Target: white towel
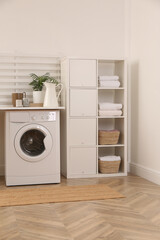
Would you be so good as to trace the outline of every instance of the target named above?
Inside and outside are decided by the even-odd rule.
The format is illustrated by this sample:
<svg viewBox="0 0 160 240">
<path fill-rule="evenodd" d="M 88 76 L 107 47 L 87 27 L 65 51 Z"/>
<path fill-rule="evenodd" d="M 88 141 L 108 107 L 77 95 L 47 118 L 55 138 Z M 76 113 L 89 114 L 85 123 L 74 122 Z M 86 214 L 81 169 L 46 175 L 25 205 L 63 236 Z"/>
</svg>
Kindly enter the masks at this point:
<svg viewBox="0 0 160 240">
<path fill-rule="evenodd" d="M 99 157 L 99 160 L 106 161 L 117 161 L 121 160 L 121 157 L 119 156 L 114 155 L 112 156 L 103 156 Z"/>
<path fill-rule="evenodd" d="M 114 81 L 113 80 L 109 81 L 101 80 L 99 82 L 99 86 L 102 87 L 111 87 L 116 88 L 120 87 L 120 82 L 118 80 Z"/>
<path fill-rule="evenodd" d="M 99 80 L 111 81 L 114 80 L 112 81 L 119 80 L 119 76 L 115 76 L 117 75 L 113 76 L 99 76 Z"/>
<path fill-rule="evenodd" d="M 122 104 L 118 103 L 112 103 L 102 102 L 104 103 L 99 103 L 99 109 L 102 110 L 118 110 L 122 109 Z"/>
<path fill-rule="evenodd" d="M 120 110 L 99 110 L 99 116 L 121 116 L 122 115 L 122 111 Z"/>
</svg>

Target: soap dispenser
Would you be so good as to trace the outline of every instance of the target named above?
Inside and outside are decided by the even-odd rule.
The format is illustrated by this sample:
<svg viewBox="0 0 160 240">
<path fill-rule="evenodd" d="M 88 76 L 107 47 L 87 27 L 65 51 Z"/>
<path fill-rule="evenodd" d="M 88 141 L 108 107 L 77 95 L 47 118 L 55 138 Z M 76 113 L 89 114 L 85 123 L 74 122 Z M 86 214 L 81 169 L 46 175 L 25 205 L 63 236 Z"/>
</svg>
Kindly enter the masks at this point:
<svg viewBox="0 0 160 240">
<path fill-rule="evenodd" d="M 23 97 L 22 101 L 23 103 L 23 107 L 29 107 L 29 101 L 27 97 L 26 99 L 26 92 L 23 92 Z"/>
</svg>

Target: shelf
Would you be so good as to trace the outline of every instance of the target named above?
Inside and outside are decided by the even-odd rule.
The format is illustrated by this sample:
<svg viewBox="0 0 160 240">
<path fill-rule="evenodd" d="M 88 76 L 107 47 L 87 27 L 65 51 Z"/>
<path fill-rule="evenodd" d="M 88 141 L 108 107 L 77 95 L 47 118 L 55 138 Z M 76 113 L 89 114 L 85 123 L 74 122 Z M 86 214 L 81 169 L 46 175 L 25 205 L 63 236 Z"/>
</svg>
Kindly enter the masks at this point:
<svg viewBox="0 0 160 240">
<path fill-rule="evenodd" d="M 127 173 L 123 172 L 119 171 L 121 172 L 116 173 L 104 174 L 100 173 L 92 174 L 67 174 L 67 178 L 93 178 L 108 177 L 116 177 L 127 176 Z"/>
<path fill-rule="evenodd" d="M 18 110 L 22 111 L 31 110 L 46 110 L 44 111 L 49 110 L 62 110 L 66 108 L 62 106 L 60 107 L 20 107 L 6 106 L 0 106 L 0 111 L 16 111 Z"/>
<path fill-rule="evenodd" d="M 116 59 L 107 59 L 99 58 L 98 61 L 100 63 L 112 63 L 116 64 L 114 63 L 124 62 L 124 59 L 122 58 L 114 60 Z"/>
<path fill-rule="evenodd" d="M 102 119 L 113 118 L 120 118 L 121 119 L 126 117 L 124 116 L 97 116 L 98 119 Z"/>
<path fill-rule="evenodd" d="M 92 118 L 96 119 L 94 118 L 101 119 L 123 119 L 126 117 L 124 116 L 69 116 L 69 118 L 74 119 L 85 119 L 83 118 L 90 119 L 94 119 Z"/>
<path fill-rule="evenodd" d="M 98 60 L 98 76 L 119 76 L 120 88 L 124 88 L 125 84 L 125 62 L 123 60 L 119 61 L 105 60 Z M 113 88 L 116 89 L 120 89 L 118 88 Z"/>
<path fill-rule="evenodd" d="M 102 87 L 99 87 L 96 89 L 101 90 L 124 90 L 126 88 L 122 87 L 116 88 Z"/>
<path fill-rule="evenodd" d="M 120 172 L 116 173 L 110 173 L 106 174 L 108 173 L 104 174 L 102 173 L 97 173 L 97 176 L 100 177 L 113 177 L 118 176 L 116 177 L 123 176 L 127 176 L 127 173 L 123 172 Z"/>
<path fill-rule="evenodd" d="M 97 145 L 97 147 L 103 148 L 116 147 L 124 147 L 124 144 L 116 144 L 114 145 Z"/>
</svg>

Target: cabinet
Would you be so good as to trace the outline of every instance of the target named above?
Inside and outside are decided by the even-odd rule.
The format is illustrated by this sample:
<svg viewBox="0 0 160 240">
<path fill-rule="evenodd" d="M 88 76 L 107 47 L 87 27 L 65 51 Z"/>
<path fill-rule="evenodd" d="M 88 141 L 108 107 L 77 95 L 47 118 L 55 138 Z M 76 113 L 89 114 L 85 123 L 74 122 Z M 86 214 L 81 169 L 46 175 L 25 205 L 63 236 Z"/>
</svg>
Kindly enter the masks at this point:
<svg viewBox="0 0 160 240">
<path fill-rule="evenodd" d="M 97 61 L 93 60 L 71 59 L 70 62 L 70 80 L 69 78 L 70 86 L 75 86 L 79 87 L 81 86 L 96 87 L 96 62 Z"/>
<path fill-rule="evenodd" d="M 75 174 L 75 177 L 80 177 L 76 175 L 93 174 L 91 175 L 96 174 L 96 150 L 95 146 L 94 148 L 89 147 L 85 148 L 72 147 L 70 150 L 70 174 L 74 176 Z"/>
<path fill-rule="evenodd" d="M 96 94 L 97 96 L 96 90 L 90 89 L 70 89 L 70 115 L 71 117 L 78 116 L 95 116 L 96 118 Z"/>
<path fill-rule="evenodd" d="M 64 58 L 61 63 L 61 80 L 65 86 L 65 110 L 61 116 L 61 173 L 68 178 L 85 177 L 98 177 L 119 176 L 123 176 L 127 175 L 127 91 L 126 68 L 126 60 L 90 59 Z M 103 174 L 99 172 L 98 165 L 98 160 L 99 156 L 103 156 L 106 155 L 117 155 L 121 157 L 121 165 L 118 173 Z M 99 130 L 111 130 L 116 129 L 120 131 L 120 137 L 118 143 L 113 145 L 99 145 L 98 140 L 98 134 Z M 116 116 L 118 115 L 99 115 L 99 104 L 104 102 L 111 103 L 122 103 L 122 115 Z M 120 86 L 118 87 L 103 87 L 99 85 L 98 76 L 115 76 L 119 76 Z"/>
<path fill-rule="evenodd" d="M 82 145 L 87 146 L 96 146 L 96 119 L 70 119 L 69 122 L 69 141 L 72 147 L 73 146 L 78 146 Z"/>
</svg>

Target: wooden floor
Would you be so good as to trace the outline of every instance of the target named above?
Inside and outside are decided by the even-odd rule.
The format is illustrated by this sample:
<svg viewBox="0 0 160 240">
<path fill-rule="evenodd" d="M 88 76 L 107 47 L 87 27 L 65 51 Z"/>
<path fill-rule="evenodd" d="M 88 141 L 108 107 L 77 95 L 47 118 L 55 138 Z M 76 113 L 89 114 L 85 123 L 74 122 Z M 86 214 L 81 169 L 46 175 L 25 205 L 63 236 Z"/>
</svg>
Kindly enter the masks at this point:
<svg viewBox="0 0 160 240">
<path fill-rule="evenodd" d="M 64 185 L 71 185 L 96 184 L 105 183 L 109 186 L 125 195 L 126 198 L 119 199 L 103 200 L 83 202 L 57 203 L 10 207 L 0 207 L 0 240 L 126 240 L 160 240 L 160 186 L 154 184 L 136 176 L 127 176 L 129 177 L 90 179 L 81 179 L 67 180 L 63 178 L 61 184 L 54 187 L 60 187 Z M 5 188 L 3 178 L 0 179 L 0 187 L 1 189 Z"/>
</svg>

